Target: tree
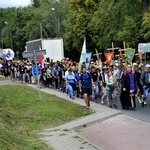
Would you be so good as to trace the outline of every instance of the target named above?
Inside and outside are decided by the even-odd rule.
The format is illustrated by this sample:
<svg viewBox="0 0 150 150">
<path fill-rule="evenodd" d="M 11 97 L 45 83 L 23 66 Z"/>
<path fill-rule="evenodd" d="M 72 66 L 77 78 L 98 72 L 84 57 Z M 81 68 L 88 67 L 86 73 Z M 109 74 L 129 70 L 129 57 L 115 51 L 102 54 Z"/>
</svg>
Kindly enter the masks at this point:
<svg viewBox="0 0 150 150">
<path fill-rule="evenodd" d="M 93 29 L 89 26 L 90 24 L 90 22 L 96 9 L 96 7 L 97 1 L 91 0 L 84 0 L 86 1 L 78 0 L 68 0 L 67 3 L 67 11 L 66 20 L 64 21 L 65 31 L 64 37 L 65 41 L 67 41 L 65 45 L 65 48 L 72 50 L 70 51 L 76 50 L 80 52 L 81 51 L 84 38 L 85 36 L 87 40 L 87 49 L 91 51 L 92 49 L 93 51 L 91 36 L 92 38 L 92 31 Z"/>
<path fill-rule="evenodd" d="M 40 7 L 40 0 L 31 0 L 31 5 L 35 8 L 36 8 Z"/>
<path fill-rule="evenodd" d="M 142 0 L 142 14 L 143 16 L 145 12 L 147 12 L 150 1 L 150 0 Z"/>
<path fill-rule="evenodd" d="M 140 9 L 140 1 L 131 0 L 129 1 L 124 0 L 120 1 L 113 0 L 111 1 L 101 0 L 98 7 L 97 11 L 94 14 L 91 23 L 92 28 L 96 29 L 95 30 L 93 35 L 94 35 L 92 39 L 99 49 L 105 49 L 109 47 L 111 47 L 111 43 L 114 42 L 116 46 L 122 47 L 122 42 L 125 41 L 129 44 L 134 47 L 138 41 L 137 37 L 138 31 L 140 27 L 140 13 L 139 15 Z"/>
</svg>

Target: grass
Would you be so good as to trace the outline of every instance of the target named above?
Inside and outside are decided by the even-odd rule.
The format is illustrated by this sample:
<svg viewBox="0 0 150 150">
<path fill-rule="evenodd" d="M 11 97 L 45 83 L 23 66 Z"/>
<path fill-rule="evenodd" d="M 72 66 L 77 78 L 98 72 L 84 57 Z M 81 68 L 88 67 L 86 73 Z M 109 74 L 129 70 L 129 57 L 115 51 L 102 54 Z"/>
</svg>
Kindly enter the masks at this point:
<svg viewBox="0 0 150 150">
<path fill-rule="evenodd" d="M 9 79 L 1 76 L 0 77 L 0 81 L 4 81 Z"/>
<path fill-rule="evenodd" d="M 53 95 L 45 94 L 47 93 L 42 93 L 42 101 L 39 101 L 38 96 L 38 92 L 32 88 L 25 86 L 14 86 L 9 85 L 5 86 L 0 86 L 0 149 L 3 150 L 40 150 L 48 150 L 52 149 L 48 147 L 43 143 L 39 139 L 37 132 L 49 127 L 53 127 L 68 122 L 77 118 L 91 114 L 93 112 L 90 110 L 86 110 L 84 107 L 59 98 Z"/>
</svg>

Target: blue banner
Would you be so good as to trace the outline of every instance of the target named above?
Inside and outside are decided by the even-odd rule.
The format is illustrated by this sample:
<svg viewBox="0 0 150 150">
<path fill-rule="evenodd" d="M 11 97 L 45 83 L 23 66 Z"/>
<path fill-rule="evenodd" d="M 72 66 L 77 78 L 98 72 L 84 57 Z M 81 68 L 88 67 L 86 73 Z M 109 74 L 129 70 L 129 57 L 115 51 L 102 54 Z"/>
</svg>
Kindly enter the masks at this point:
<svg viewBox="0 0 150 150">
<path fill-rule="evenodd" d="M 85 62 L 86 69 L 88 69 L 90 64 L 92 53 L 83 53 L 82 56 L 82 63 Z"/>
</svg>

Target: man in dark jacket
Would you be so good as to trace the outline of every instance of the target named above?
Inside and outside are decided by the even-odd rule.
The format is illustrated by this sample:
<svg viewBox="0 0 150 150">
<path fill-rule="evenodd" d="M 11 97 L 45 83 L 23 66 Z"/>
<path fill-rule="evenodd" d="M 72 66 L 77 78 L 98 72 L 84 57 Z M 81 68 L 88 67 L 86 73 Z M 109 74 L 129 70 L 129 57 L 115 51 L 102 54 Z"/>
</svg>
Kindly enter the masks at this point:
<svg viewBox="0 0 150 150">
<path fill-rule="evenodd" d="M 132 66 L 128 65 L 125 72 L 122 75 L 121 81 L 122 87 L 121 91 L 120 100 L 122 105 L 122 109 L 127 109 L 127 110 L 129 109 L 136 110 L 136 103 L 135 99 L 136 89 L 136 85 L 135 76 L 133 72 L 132 74 Z"/>
<path fill-rule="evenodd" d="M 144 103 L 147 98 L 149 93 L 150 93 L 150 64 L 148 64 L 145 66 L 145 70 L 141 73 L 140 81 L 142 88 L 143 86 L 144 93 L 144 97 L 142 102 L 142 106 L 144 107 Z"/>
</svg>

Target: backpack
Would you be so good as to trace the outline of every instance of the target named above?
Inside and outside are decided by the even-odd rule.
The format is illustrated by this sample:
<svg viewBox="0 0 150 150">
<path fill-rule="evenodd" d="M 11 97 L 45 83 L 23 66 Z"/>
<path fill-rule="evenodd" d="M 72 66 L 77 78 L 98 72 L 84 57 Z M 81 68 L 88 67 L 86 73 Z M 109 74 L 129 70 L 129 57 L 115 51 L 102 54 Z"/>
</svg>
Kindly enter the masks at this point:
<svg viewBox="0 0 150 150">
<path fill-rule="evenodd" d="M 81 72 L 81 76 L 80 79 L 83 83 L 83 74 Z M 89 78 L 90 80 L 91 78 L 90 73 L 88 71 L 87 74 Z"/>
<path fill-rule="evenodd" d="M 144 79 L 143 77 L 144 83 L 149 85 L 150 83 L 150 79 L 146 79 L 147 75 L 146 77 L 146 73 L 148 72 L 144 71 Z"/>
</svg>

